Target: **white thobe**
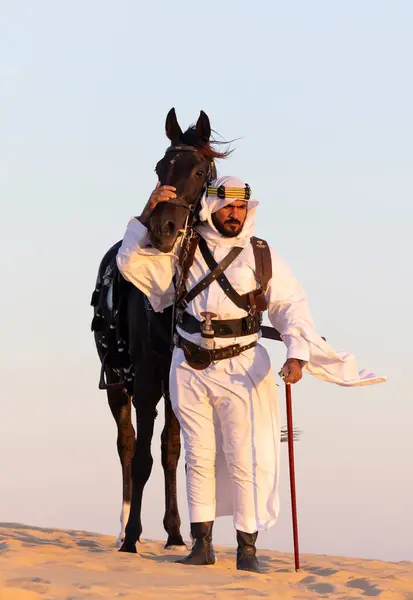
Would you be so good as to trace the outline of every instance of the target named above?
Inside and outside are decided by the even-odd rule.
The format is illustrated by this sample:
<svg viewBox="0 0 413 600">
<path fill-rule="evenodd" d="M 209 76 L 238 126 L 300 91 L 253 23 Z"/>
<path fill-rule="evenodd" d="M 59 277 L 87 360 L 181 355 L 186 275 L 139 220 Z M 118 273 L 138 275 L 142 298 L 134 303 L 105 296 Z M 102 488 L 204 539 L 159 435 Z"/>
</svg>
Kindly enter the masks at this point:
<svg viewBox="0 0 413 600">
<path fill-rule="evenodd" d="M 235 527 L 241 531 L 252 532 L 270 527 L 275 523 L 278 512 L 278 492 L 280 428 L 276 388 L 267 351 L 259 344 L 234 358 L 217 361 L 202 371 L 195 371 L 187 364 L 182 349 L 174 348 L 170 378 L 171 403 L 182 428 L 186 455 L 188 500 L 191 522 L 208 521 L 225 514 L 233 514 Z M 281 335 L 287 349 L 287 358 L 302 359 L 306 364 L 304 369 L 318 378 L 346 386 L 362 385 L 386 380 L 366 371 L 358 373 L 353 355 L 337 354 L 315 331 L 305 294 L 294 276 L 279 256 L 271 248 L 272 274 L 266 293 L 269 319 Z M 148 231 L 137 219 L 130 219 L 116 262 L 123 275 L 146 295 L 155 311 L 161 311 L 174 302 L 173 276 L 178 268 L 179 242 L 171 253 L 161 253 L 148 245 Z M 189 304 L 186 310 L 201 322 L 203 311 L 214 312 L 218 320 L 242 318 L 247 313 L 235 305 L 215 281 Z M 257 288 L 253 249 L 249 241 L 224 273 L 239 295 Z M 188 291 L 207 275 L 210 271 L 197 248 L 187 282 Z M 208 245 L 216 263 L 222 262 L 232 245 L 237 245 L 237 239 L 222 238 L 218 243 Z M 244 346 L 260 338 L 260 333 L 236 338 L 215 338 L 215 348 L 238 343 Z M 201 341 L 201 334 L 189 334 L 178 327 L 178 333 L 197 344 Z"/>
</svg>

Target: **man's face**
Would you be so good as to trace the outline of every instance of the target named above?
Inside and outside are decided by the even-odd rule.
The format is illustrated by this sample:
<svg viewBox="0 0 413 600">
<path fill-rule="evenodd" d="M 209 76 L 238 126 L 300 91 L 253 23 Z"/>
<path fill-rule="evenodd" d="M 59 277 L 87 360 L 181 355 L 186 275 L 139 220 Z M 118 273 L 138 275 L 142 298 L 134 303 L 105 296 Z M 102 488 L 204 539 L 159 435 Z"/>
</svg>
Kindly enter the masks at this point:
<svg viewBox="0 0 413 600">
<path fill-rule="evenodd" d="M 241 232 L 244 225 L 247 214 L 247 202 L 244 200 L 236 200 L 220 209 L 212 214 L 212 221 L 219 233 L 226 237 L 236 237 Z"/>
</svg>

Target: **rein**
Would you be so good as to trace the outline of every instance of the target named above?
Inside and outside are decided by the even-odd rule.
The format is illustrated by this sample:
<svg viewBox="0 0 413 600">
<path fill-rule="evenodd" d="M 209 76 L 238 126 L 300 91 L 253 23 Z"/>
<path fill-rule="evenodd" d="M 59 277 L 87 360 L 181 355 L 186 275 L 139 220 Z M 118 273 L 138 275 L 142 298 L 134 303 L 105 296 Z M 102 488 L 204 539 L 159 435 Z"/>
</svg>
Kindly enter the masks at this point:
<svg viewBox="0 0 413 600">
<path fill-rule="evenodd" d="M 182 240 L 179 255 L 178 262 L 181 266 L 181 272 L 177 282 L 172 316 L 171 333 L 172 349 L 173 347 L 173 338 L 175 327 L 176 307 L 178 297 L 187 275 L 186 270 L 186 264 L 188 260 L 193 239 L 196 234 L 193 228 L 197 213 L 202 197 L 207 191 L 209 182 L 216 176 L 215 164 L 211 160 L 205 180 L 205 181 L 200 193 L 194 203 L 189 205 L 185 204 L 181 201 L 172 199 L 168 201 L 171 204 L 184 208 L 188 210 L 188 215 L 183 229 Z M 196 147 L 184 144 L 172 145 L 166 150 L 165 154 L 172 152 L 191 151 L 189 152 L 199 151 Z"/>
</svg>

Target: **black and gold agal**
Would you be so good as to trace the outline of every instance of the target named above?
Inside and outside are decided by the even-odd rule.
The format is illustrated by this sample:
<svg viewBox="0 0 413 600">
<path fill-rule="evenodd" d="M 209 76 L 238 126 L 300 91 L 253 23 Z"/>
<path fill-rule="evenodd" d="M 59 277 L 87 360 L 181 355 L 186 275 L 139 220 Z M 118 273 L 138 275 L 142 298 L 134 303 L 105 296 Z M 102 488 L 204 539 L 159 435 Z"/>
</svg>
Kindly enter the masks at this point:
<svg viewBox="0 0 413 600">
<path fill-rule="evenodd" d="M 251 197 L 251 190 L 250 186 L 246 183 L 244 187 L 229 187 L 222 185 L 218 187 L 214 186 L 208 186 L 207 191 L 207 197 L 217 197 L 221 199 L 229 199 L 249 200 Z"/>
</svg>

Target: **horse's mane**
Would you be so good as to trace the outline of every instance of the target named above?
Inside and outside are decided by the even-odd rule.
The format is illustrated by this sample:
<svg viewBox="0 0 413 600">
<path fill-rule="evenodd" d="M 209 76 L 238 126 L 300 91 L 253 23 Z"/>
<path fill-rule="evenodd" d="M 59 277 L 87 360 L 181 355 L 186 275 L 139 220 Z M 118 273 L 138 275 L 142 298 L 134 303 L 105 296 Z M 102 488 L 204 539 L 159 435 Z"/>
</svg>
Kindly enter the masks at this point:
<svg viewBox="0 0 413 600">
<path fill-rule="evenodd" d="M 219 158 L 217 159 L 227 158 L 234 150 L 228 148 L 221 152 L 213 147 L 215 145 L 228 145 L 232 142 L 221 141 L 214 138 L 210 141 L 206 141 L 199 136 L 196 130 L 196 126 L 192 124 L 181 136 L 181 141 L 186 144 L 196 147 L 206 158 L 211 159 Z M 215 131 L 213 133 L 217 135 Z"/>
</svg>

